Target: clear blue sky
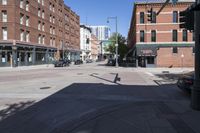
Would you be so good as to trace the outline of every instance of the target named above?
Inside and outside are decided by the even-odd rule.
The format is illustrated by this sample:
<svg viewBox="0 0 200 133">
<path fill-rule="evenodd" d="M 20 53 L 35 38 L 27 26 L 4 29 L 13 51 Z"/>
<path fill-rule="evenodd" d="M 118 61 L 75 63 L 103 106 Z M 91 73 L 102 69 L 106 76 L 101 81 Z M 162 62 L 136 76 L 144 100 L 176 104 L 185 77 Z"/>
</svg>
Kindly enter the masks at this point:
<svg viewBox="0 0 200 133">
<path fill-rule="evenodd" d="M 73 11 L 74 11 L 80 16 L 82 25 L 83 24 L 86 24 L 86 17 L 87 19 L 87 24 L 90 25 L 107 25 L 111 27 L 111 32 L 115 32 L 115 21 L 113 20 L 111 20 L 109 24 L 106 23 L 107 17 L 110 16 L 118 16 L 118 23 L 119 23 L 118 27 L 119 31 L 123 36 L 127 36 L 132 14 L 134 0 L 64 0 L 66 5 L 70 6 Z"/>
</svg>

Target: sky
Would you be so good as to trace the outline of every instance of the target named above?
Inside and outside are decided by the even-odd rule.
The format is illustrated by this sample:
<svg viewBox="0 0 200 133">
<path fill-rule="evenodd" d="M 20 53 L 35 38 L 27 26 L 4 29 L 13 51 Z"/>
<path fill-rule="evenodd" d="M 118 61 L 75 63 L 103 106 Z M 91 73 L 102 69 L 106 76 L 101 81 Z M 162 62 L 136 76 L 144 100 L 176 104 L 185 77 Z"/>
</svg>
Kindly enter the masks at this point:
<svg viewBox="0 0 200 133">
<path fill-rule="evenodd" d="M 80 18 L 81 24 L 94 25 L 106 25 L 110 26 L 111 30 L 111 32 L 115 32 L 115 20 L 110 20 L 110 23 L 107 23 L 107 17 L 112 17 L 117 16 L 118 18 L 118 32 L 124 36 L 127 37 L 129 27 L 131 19 L 134 2 L 136 0 L 64 0 L 65 4 L 67 5 L 80 16 Z"/>
</svg>

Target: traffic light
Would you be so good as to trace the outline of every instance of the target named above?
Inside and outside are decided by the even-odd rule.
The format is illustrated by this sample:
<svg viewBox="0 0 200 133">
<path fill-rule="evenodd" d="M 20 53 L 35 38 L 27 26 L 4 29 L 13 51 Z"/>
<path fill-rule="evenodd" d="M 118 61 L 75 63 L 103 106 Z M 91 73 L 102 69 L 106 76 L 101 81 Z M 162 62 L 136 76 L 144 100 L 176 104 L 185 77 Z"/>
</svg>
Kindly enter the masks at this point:
<svg viewBox="0 0 200 133">
<path fill-rule="evenodd" d="M 86 40 L 86 44 L 89 44 L 90 43 L 90 39 L 88 37 Z"/>
<path fill-rule="evenodd" d="M 148 16 L 148 20 L 150 23 L 153 19 L 153 9 L 152 7 L 149 11 L 148 9 L 147 18 Z"/>
<path fill-rule="evenodd" d="M 194 11 L 189 10 L 185 10 L 180 12 L 179 20 L 180 24 L 179 27 L 185 29 L 190 30 L 190 31 L 194 30 Z"/>
</svg>

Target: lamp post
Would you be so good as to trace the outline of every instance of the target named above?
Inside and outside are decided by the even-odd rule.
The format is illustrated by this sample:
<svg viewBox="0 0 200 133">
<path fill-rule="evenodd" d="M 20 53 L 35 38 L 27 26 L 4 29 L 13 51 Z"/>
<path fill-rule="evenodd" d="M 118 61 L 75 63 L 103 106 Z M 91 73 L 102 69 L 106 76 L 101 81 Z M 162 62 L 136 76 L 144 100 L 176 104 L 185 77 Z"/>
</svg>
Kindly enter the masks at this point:
<svg viewBox="0 0 200 133">
<path fill-rule="evenodd" d="M 109 17 L 107 18 L 107 22 L 108 24 L 110 19 L 115 19 L 116 23 L 116 42 L 115 46 L 116 50 L 115 48 L 116 54 L 116 67 L 120 66 L 118 64 L 118 20 L 117 16 L 115 17 Z"/>
</svg>

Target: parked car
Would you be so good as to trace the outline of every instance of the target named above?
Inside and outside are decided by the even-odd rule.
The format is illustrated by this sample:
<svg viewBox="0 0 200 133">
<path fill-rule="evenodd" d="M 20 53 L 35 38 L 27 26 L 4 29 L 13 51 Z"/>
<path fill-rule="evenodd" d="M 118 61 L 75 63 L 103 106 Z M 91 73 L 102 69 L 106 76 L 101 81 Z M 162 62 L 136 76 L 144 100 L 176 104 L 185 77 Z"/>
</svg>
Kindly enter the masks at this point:
<svg viewBox="0 0 200 133">
<path fill-rule="evenodd" d="M 69 60 L 65 60 L 61 59 L 57 61 L 55 61 L 54 66 L 55 67 L 64 67 L 69 66 L 70 63 Z"/>
<path fill-rule="evenodd" d="M 91 59 L 86 59 L 86 63 L 92 63 L 94 61 Z"/>
<path fill-rule="evenodd" d="M 191 92 L 192 86 L 193 88 L 194 80 L 194 71 L 184 74 L 182 75 L 184 76 L 182 76 L 178 79 L 177 86 L 181 89 L 188 92 Z"/>
<path fill-rule="evenodd" d="M 115 59 L 109 59 L 107 63 L 107 66 L 115 66 L 116 64 L 116 63 Z"/>
<path fill-rule="evenodd" d="M 77 60 L 73 63 L 76 65 L 84 64 L 83 63 L 83 61 L 81 60 Z"/>
</svg>

